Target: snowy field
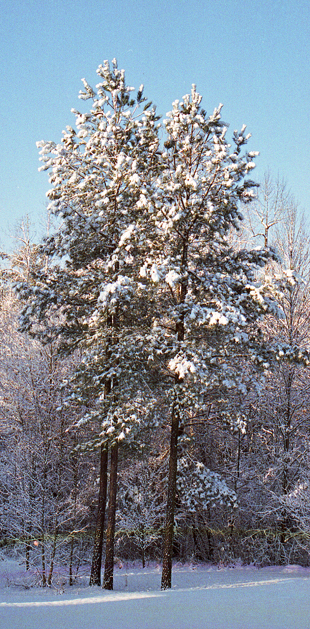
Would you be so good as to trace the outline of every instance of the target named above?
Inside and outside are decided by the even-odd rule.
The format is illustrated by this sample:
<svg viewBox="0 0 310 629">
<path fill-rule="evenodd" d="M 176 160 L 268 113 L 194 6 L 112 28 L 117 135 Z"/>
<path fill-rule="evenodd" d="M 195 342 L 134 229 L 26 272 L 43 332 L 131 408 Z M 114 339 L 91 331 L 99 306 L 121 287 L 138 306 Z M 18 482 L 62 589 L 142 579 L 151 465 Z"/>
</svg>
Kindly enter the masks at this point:
<svg viewBox="0 0 310 629">
<path fill-rule="evenodd" d="M 0 561 L 0 629 L 204 629 L 310 629 L 310 570 L 296 566 L 278 567 L 258 569 L 251 567 L 219 568 L 208 565 L 175 565 L 173 573 L 173 587 L 171 591 L 160 592 L 160 567 L 155 565 L 144 569 L 126 566 L 115 569 L 115 589 L 110 593 L 97 587 L 89 588 L 86 583 L 74 587 L 32 588 L 27 587 L 29 578 L 16 561 L 4 559 Z"/>
</svg>

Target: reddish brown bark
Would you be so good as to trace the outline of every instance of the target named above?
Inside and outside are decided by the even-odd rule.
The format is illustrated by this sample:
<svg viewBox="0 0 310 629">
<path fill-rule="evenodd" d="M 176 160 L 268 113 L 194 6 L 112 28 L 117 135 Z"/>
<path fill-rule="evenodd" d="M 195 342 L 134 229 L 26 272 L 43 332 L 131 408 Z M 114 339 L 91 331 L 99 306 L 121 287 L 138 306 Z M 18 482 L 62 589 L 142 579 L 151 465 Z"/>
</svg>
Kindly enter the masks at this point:
<svg viewBox="0 0 310 629">
<path fill-rule="evenodd" d="M 113 590 L 113 580 L 114 558 L 115 521 L 116 511 L 117 478 L 118 456 L 118 443 L 116 443 L 111 446 L 111 462 L 110 475 L 109 496 L 108 519 L 106 538 L 106 549 L 105 566 L 103 588 L 109 590 Z"/>
<path fill-rule="evenodd" d="M 100 483 L 98 501 L 98 506 L 96 524 L 93 553 L 90 580 L 90 585 L 101 585 L 101 575 L 102 553 L 104 529 L 105 514 L 107 491 L 107 475 L 108 453 L 108 449 L 106 445 L 101 445 L 100 466 Z"/>
</svg>

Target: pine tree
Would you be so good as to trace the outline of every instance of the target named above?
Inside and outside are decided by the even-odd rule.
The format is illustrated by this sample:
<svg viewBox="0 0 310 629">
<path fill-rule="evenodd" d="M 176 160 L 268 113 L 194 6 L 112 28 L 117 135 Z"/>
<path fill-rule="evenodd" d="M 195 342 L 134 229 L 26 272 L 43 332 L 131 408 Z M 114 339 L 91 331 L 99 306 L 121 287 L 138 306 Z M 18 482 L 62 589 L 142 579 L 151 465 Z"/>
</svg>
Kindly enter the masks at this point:
<svg viewBox="0 0 310 629">
<path fill-rule="evenodd" d="M 240 201 L 249 202 L 255 197 L 255 184 L 247 177 L 254 166 L 253 159 L 258 153 L 242 151 L 250 136 L 245 134 L 245 128 L 233 134 L 234 149 L 226 141 L 227 128 L 221 118 L 221 105 L 209 117 L 201 106 L 201 97 L 193 86 L 191 95 L 185 95 L 182 102 L 175 101 L 164 123 L 167 135 L 151 200 L 150 219 L 150 244 L 149 255 L 141 272 L 157 286 L 157 314 L 151 337 L 151 351 L 162 363 L 171 375 L 171 436 L 166 523 L 163 560 L 162 589 L 171 588 L 172 548 L 175 506 L 178 450 L 178 438 L 186 421 L 192 414 L 203 413 L 205 395 L 214 388 L 221 399 L 229 398 L 229 391 L 246 388 L 234 362 L 237 356 L 250 355 L 254 362 L 261 362 L 259 335 L 255 332 L 257 320 L 269 310 L 270 304 L 256 281 L 257 270 L 264 265 L 271 255 L 267 249 L 255 250 L 236 250 L 230 245 L 229 233 L 238 228 L 242 218 L 239 207 Z"/>
<path fill-rule="evenodd" d="M 82 358 L 72 383 L 71 400 L 85 408 L 81 423 L 90 422 L 94 430 L 93 446 L 110 451 L 111 463 L 108 522 L 104 587 L 112 589 L 118 454 L 121 443 L 134 437 L 151 414 L 154 397 L 149 367 L 163 374 L 170 399 L 171 417 L 169 470 L 162 582 L 162 589 L 171 587 L 172 548 L 177 479 L 178 439 L 188 420 L 206 415 L 211 393 L 214 397 L 223 421 L 239 427 L 240 416 L 233 416 L 231 398 L 246 394 L 248 382 L 239 369 L 245 360 L 267 369 L 267 356 L 258 322 L 273 309 L 272 297 L 268 297 L 260 269 L 274 256 L 268 248 L 252 250 L 235 246 L 231 235 L 241 224 L 240 202 L 249 203 L 255 196 L 255 183 L 249 178 L 257 153 L 244 150 L 249 138 L 244 127 L 233 135 L 233 149 L 226 139 L 227 128 L 221 117 L 221 106 L 210 116 L 201 108 L 201 98 L 194 85 L 191 94 L 176 102 L 164 123 L 167 139 L 161 149 L 158 137 L 158 121 L 155 110 L 144 100 L 141 87 L 133 99 L 115 59 L 111 68 L 107 61 L 97 69 L 101 80 L 94 91 L 85 80 L 81 98 L 93 102 L 89 113 L 75 111 L 77 131 L 67 126 L 61 144 L 40 142 L 42 169 L 50 171 L 49 211 L 59 220 L 58 230 L 42 244 L 38 253 L 49 260 L 49 268 L 33 270 L 30 281 L 19 286 L 20 296 L 28 301 L 23 313 L 22 327 L 46 343 L 57 338 L 60 352 L 66 355 L 80 348 Z M 103 507 L 101 503 L 96 534 L 96 561 L 91 583 L 100 583 L 100 538 L 103 526 Z M 105 462 L 102 467 L 100 501 L 104 499 Z"/>
<path fill-rule="evenodd" d="M 143 408 L 147 396 L 141 389 L 141 370 L 143 371 L 143 338 L 145 323 L 148 313 L 145 304 L 145 289 L 137 270 L 141 265 L 142 238 L 145 231 L 139 227 L 143 217 L 142 207 L 149 184 L 150 172 L 156 165 L 158 145 L 157 118 L 155 110 L 143 97 L 143 85 L 139 89 L 134 99 L 131 95 L 133 88 L 126 86 L 124 71 L 119 69 L 114 59 L 111 68 L 107 61 L 97 69 L 100 80 L 95 92 L 83 78 L 84 90 L 80 92 L 80 99 L 93 101 L 89 114 L 74 110 L 77 131 L 68 126 L 63 134 L 62 143 L 40 142 L 42 170 L 49 170 L 52 188 L 47 194 L 50 200 L 49 211 L 59 219 L 59 229 L 41 245 L 41 253 L 50 258 L 49 270 L 35 273 L 32 278 L 33 285 L 22 285 L 19 289 L 21 296 L 29 302 L 23 312 L 22 329 L 30 331 L 46 342 L 57 337 L 61 353 L 68 354 L 81 347 L 83 358 L 75 378 L 73 400 L 89 406 L 83 421 L 91 420 L 99 425 L 96 441 L 96 446 L 111 447 L 111 465 L 105 578 L 104 588 L 113 589 L 113 554 L 115 519 L 118 448 L 121 441 L 127 439 L 145 415 Z M 92 582 L 100 582 L 100 562 L 96 560 L 97 574 L 92 576 Z"/>
</svg>

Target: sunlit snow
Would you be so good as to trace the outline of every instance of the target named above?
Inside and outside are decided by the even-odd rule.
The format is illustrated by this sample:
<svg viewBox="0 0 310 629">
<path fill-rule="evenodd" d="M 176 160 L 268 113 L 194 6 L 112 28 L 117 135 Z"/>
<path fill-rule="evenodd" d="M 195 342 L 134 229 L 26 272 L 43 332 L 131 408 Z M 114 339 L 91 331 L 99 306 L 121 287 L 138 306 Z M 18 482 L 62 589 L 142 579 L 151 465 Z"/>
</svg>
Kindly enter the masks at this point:
<svg viewBox="0 0 310 629">
<path fill-rule="evenodd" d="M 86 575 L 78 585 L 71 588 L 56 582 L 52 588 L 26 588 L 30 578 L 16 562 L 5 560 L 0 562 L 0 625 L 1 629 L 81 629 L 190 629 L 310 629 L 310 570 L 296 566 L 278 567 L 258 569 L 254 567 L 221 567 L 191 564 L 174 566 L 172 591 L 160 591 L 161 566 L 154 564 L 144 569 L 125 565 L 115 569 L 114 592 L 109 592 L 96 587 L 87 587 Z"/>
</svg>

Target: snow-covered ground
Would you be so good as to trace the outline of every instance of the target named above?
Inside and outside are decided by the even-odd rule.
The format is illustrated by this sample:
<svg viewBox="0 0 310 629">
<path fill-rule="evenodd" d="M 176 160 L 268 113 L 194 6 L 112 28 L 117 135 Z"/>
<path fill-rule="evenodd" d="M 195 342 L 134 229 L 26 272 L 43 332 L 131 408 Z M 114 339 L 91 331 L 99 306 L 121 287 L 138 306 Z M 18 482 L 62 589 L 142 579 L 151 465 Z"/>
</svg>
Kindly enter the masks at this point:
<svg viewBox="0 0 310 629">
<path fill-rule="evenodd" d="M 79 586 L 69 587 L 59 585 L 53 588 L 28 588 L 30 578 L 16 561 L 5 559 L 0 562 L 0 629 L 92 629 L 310 629 L 310 570 L 295 566 L 265 568 L 259 569 L 252 567 L 217 568 L 209 565 L 175 565 L 173 572 L 173 587 L 171 591 L 160 592 L 160 567 L 155 565 L 143 569 L 126 565 L 115 569 L 114 592 L 108 592 L 96 587 L 88 588 L 86 578 Z"/>
</svg>

